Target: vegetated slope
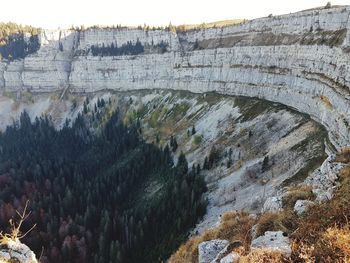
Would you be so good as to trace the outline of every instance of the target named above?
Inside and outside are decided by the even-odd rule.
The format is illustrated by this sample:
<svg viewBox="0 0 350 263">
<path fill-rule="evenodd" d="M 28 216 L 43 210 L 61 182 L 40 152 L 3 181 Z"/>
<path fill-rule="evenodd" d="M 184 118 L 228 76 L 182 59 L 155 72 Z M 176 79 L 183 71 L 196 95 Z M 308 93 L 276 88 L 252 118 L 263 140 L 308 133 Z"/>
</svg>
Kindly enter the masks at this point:
<svg viewBox="0 0 350 263">
<path fill-rule="evenodd" d="M 222 214 L 227 211 L 244 209 L 251 212 L 260 212 L 266 199 L 277 194 L 285 186 L 305 179 L 309 172 L 318 167 L 326 157 L 324 143 L 327 139 L 326 133 L 322 127 L 308 117 L 279 104 L 257 99 L 219 95 L 214 93 L 198 94 L 181 91 L 141 90 L 143 91 L 109 92 L 102 92 L 86 94 L 76 94 L 66 93 L 63 100 L 59 100 L 59 95 L 49 94 L 22 93 L 22 97 L 16 97 L 9 93 L 0 102 L 0 117 L 4 120 L 2 125 L 11 123 L 18 118 L 20 112 L 26 110 L 32 119 L 43 114 L 52 115 L 52 121 L 58 127 L 62 127 L 66 118 L 75 119 L 79 112 L 86 112 L 83 116 L 89 116 L 89 126 L 99 129 L 108 121 L 113 111 L 118 108 L 126 125 L 140 125 L 142 132 L 141 136 L 148 142 L 153 142 L 163 149 L 168 143 L 172 156 L 176 157 L 180 155 L 181 151 L 185 153 L 190 169 L 199 167 L 208 187 L 206 194 L 208 201 L 207 212 L 194 231 L 201 232 L 216 224 Z M 157 180 L 150 180 L 145 186 L 146 191 L 141 193 L 145 203 L 161 185 Z M 206 157 L 211 160 L 204 169 Z"/>
<path fill-rule="evenodd" d="M 184 240 L 186 232 L 204 212 L 205 204 L 201 196 L 206 187 L 199 173 L 188 171 L 186 157 L 181 154 L 175 167 L 168 146 L 161 149 L 140 139 L 140 127 L 134 126 L 127 127 L 121 124 L 119 112 L 113 113 L 96 134 L 91 128 L 90 123 L 101 123 L 101 108 L 105 108 L 105 101 L 99 105 L 93 117 L 87 113 L 88 100 L 85 100 L 83 114 L 79 114 L 70 128 L 69 122 L 59 131 L 54 128 L 50 120 L 46 118 L 37 119 L 32 123 L 25 111 L 21 116 L 19 122 L 7 128 L 0 138 L 0 187 L 0 229 L 6 229 L 9 219 L 16 215 L 15 209 L 22 210 L 26 200 L 30 200 L 31 217 L 24 224 L 23 232 L 35 223 L 37 227 L 26 236 L 23 242 L 36 252 L 38 256 L 42 253 L 41 262 L 155 262 L 165 258 Z M 152 184 L 158 185 L 145 198 L 144 196 Z"/>
<path fill-rule="evenodd" d="M 333 199 L 319 203 L 314 203 L 307 212 L 299 216 L 292 210 L 297 199 L 303 198 L 311 200 L 315 197 L 310 188 L 304 185 L 300 185 L 289 189 L 283 201 L 283 211 L 262 213 L 254 217 L 246 213 L 229 212 L 224 215 L 220 223 L 217 227 L 208 230 L 202 234 L 194 237 L 181 246 L 175 254 L 170 259 L 170 263 L 191 262 L 198 262 L 198 246 L 201 242 L 216 239 L 224 239 L 237 244 L 238 240 L 242 242 L 240 246 L 228 249 L 228 253 L 234 252 L 240 255 L 240 262 L 248 262 L 252 263 L 261 262 L 270 262 L 274 263 L 285 262 L 296 262 L 300 263 L 319 262 L 349 262 L 350 256 L 350 227 L 349 223 L 350 211 L 350 149 L 346 148 L 338 154 L 335 160 L 337 162 L 343 163 L 344 166 L 340 172 L 336 190 Z M 280 230 L 288 235 L 291 241 L 291 253 L 290 257 L 282 254 L 281 251 L 268 249 L 250 249 L 251 239 L 262 235 L 267 231 L 278 231 Z"/>
<path fill-rule="evenodd" d="M 172 141 L 176 142 L 175 147 L 170 147 L 176 156 L 182 151 L 185 153 L 191 168 L 200 166 L 208 187 L 207 195 L 208 199 L 207 212 L 203 219 L 193 232 L 201 232 L 215 225 L 222 214 L 228 211 L 243 209 L 252 213 L 260 212 L 265 201 L 270 197 L 275 195 L 284 187 L 296 182 L 303 181 L 311 171 L 315 169 L 323 162 L 326 157 L 325 151 L 326 133 L 322 127 L 308 117 L 279 104 L 262 100 L 237 97 L 225 96 L 213 93 L 197 94 L 175 91 L 143 91 L 115 93 L 117 103 L 124 114 L 125 123 L 134 122 L 139 119 L 143 129 L 143 135 L 147 140 L 164 146 Z"/>
</svg>

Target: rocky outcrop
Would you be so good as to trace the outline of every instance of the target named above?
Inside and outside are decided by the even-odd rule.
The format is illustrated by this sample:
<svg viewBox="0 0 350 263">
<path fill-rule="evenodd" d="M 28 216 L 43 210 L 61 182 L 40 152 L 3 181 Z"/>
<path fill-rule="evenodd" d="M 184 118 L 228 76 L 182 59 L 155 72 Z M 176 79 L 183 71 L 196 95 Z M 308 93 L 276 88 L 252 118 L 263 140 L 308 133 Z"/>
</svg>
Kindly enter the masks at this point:
<svg viewBox="0 0 350 263">
<path fill-rule="evenodd" d="M 335 163 L 335 159 L 336 155 L 332 154 L 323 162 L 322 166 L 314 171 L 310 176 L 306 178 L 305 183 L 311 186 L 313 192 L 316 196 L 316 201 L 320 202 L 329 200 L 332 198 L 337 185 L 337 181 L 339 174 L 340 170 L 344 167 L 344 164 L 336 162 Z"/>
<path fill-rule="evenodd" d="M 216 239 L 218 240 L 213 240 L 200 243 L 198 247 L 198 254 L 199 252 L 198 259 L 199 263 L 208 263 L 215 262 L 215 261 L 217 257 L 222 251 L 226 251 L 227 246 L 228 248 L 229 242 L 226 240 L 222 240 Z"/>
<path fill-rule="evenodd" d="M 282 231 L 275 231 L 277 232 L 270 231 L 266 231 L 264 235 L 252 240 L 251 247 L 252 250 L 257 249 L 263 249 L 274 250 L 282 253 L 284 256 L 289 257 L 291 254 L 291 249 L 290 242 L 288 237 L 284 235 Z"/>
<path fill-rule="evenodd" d="M 263 207 L 262 212 L 271 212 L 275 213 L 280 211 L 283 209 L 282 206 L 282 196 L 271 196 L 273 197 L 268 197 L 264 203 Z"/>
<path fill-rule="evenodd" d="M 238 263 L 239 261 L 240 256 L 237 253 L 233 252 L 229 254 L 220 260 L 220 263 Z"/>
<path fill-rule="evenodd" d="M 297 200 L 297 201 L 294 206 L 294 211 L 298 214 L 296 215 L 301 215 L 305 213 L 311 206 L 315 204 L 314 202 L 307 200 Z"/>
<path fill-rule="evenodd" d="M 339 149 L 350 143 L 349 124 L 350 48 L 350 7 L 335 7 L 328 9 L 321 8 L 280 16 L 256 19 L 236 25 L 221 28 L 199 29 L 183 32 L 173 32 L 165 30 L 117 29 L 90 29 L 83 31 L 43 31 L 40 36 L 41 46 L 38 52 L 31 55 L 20 61 L 0 62 L 0 88 L 8 91 L 29 90 L 38 92 L 61 91 L 68 89 L 72 92 L 92 92 L 100 90 L 161 89 L 181 89 L 196 92 L 216 91 L 225 94 L 258 97 L 288 105 L 310 115 L 324 125 L 328 129 L 332 143 Z M 167 53 L 150 52 L 133 56 L 102 57 L 92 56 L 88 49 L 93 45 L 109 45 L 113 43 L 120 45 L 129 42 L 139 41 L 144 45 L 155 45 L 162 42 L 168 45 Z"/>
<path fill-rule="evenodd" d="M 6 242 L 6 245 L 1 245 L 0 248 L 0 262 L 3 263 L 11 262 L 32 263 L 38 263 L 38 262 L 35 255 L 30 249 L 30 248 L 25 245 L 18 240 L 10 240 Z"/>
</svg>

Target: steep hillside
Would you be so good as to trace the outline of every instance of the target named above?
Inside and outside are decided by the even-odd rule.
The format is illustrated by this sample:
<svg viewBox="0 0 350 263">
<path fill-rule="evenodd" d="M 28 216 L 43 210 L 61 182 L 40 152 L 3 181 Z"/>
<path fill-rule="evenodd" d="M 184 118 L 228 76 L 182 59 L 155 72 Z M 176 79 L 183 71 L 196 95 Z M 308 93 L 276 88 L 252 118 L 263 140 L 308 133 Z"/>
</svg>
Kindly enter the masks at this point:
<svg viewBox="0 0 350 263">
<path fill-rule="evenodd" d="M 185 155 L 179 153 L 177 162 L 174 166 L 169 147 L 159 148 L 140 139 L 140 128 L 135 124 L 127 127 L 122 123 L 119 111 L 112 111 L 108 121 L 103 122 L 102 117 L 111 102 L 102 100 L 94 110 L 85 109 L 91 103 L 86 100 L 83 111 L 69 127 L 69 121 L 60 131 L 55 129 L 48 118 L 37 118 L 33 123 L 25 112 L 21 114 L 20 123 L 11 125 L 0 136 L 0 183 L 1 187 L 0 220 L 0 241 L 1 249 L 8 247 L 7 254 L 16 249 L 16 244 L 8 246 L 12 242 L 17 243 L 17 234 L 7 239 L 3 239 L 3 233 L 11 219 L 15 219 L 29 199 L 29 209 L 33 212 L 24 218 L 20 235 L 24 242 L 40 256 L 40 262 L 141 262 L 156 262 L 166 259 L 175 248 L 185 239 L 187 232 L 205 212 L 205 202 L 201 195 L 206 189 L 204 180 L 199 172 L 189 170 Z M 91 128 L 90 123 L 101 123 L 101 127 L 96 134 Z M 0 262 L 5 253 L 0 250 Z"/>
<path fill-rule="evenodd" d="M 190 167 L 203 169 L 205 165 L 205 159 L 213 159 L 212 164 L 200 172 L 204 175 L 208 188 L 206 195 L 208 202 L 207 212 L 204 218 L 193 232 L 200 232 L 216 224 L 222 214 L 227 211 L 244 209 L 254 213 L 261 212 L 265 201 L 279 193 L 284 187 L 294 183 L 303 181 L 309 173 L 318 167 L 326 157 L 325 146 L 331 147 L 328 141 L 326 132 L 323 127 L 311 120 L 309 116 L 301 114 L 283 105 L 262 100 L 227 96 L 214 93 L 198 94 L 181 91 L 142 90 L 123 92 L 98 92 L 94 94 L 65 95 L 63 100 L 59 99 L 58 95 L 41 93 L 29 96 L 29 93 L 22 93 L 21 97 L 15 98 L 10 94 L 0 102 L 0 116 L 3 120 L 2 126 L 9 125 L 20 116 L 21 112 L 25 109 L 33 120 L 38 115 L 49 115 L 57 127 L 62 127 L 68 119 L 74 120 L 84 109 L 84 105 L 89 97 L 89 103 L 85 110 L 97 118 L 96 107 L 102 100 L 109 103 L 106 111 L 101 116 L 101 123 L 95 121 L 91 125 L 95 129 L 108 120 L 112 111 L 119 108 L 123 115 L 123 121 L 127 126 L 139 122 L 142 126 L 142 136 L 149 142 L 153 142 L 162 147 L 171 143 L 172 136 L 176 141 L 178 146 L 173 152 L 175 159 L 181 152 L 185 153 Z M 149 193 L 158 188 L 157 182 L 150 183 Z"/>
<path fill-rule="evenodd" d="M 25 38 L 4 43 L 1 47 L 0 54 L 7 52 L 0 62 L 0 123 L 2 143 L 7 146 L 8 160 L 3 159 L 4 185 L 8 183 L 8 176 L 21 167 L 18 182 L 0 193 L 4 198 L 4 212 L 23 203 L 7 189 L 15 189 L 18 196 L 22 193 L 17 183 L 34 179 L 34 189 L 45 189 L 44 179 L 24 172 L 37 166 L 28 166 L 27 158 L 37 158 L 39 164 L 49 156 L 17 150 L 22 147 L 18 142 L 38 147 L 34 140 L 42 140 L 37 117 L 43 116 L 42 124 L 52 123 L 58 130 L 48 127 L 53 140 L 69 129 L 75 139 L 65 150 L 66 141 L 55 141 L 49 153 L 53 156 L 55 151 L 64 156 L 65 165 L 73 165 L 77 171 L 84 168 L 75 166 L 88 156 L 95 154 L 106 167 L 100 171 L 102 180 L 109 175 L 107 167 L 113 155 L 104 158 L 94 151 L 101 145 L 94 140 L 99 137 L 109 149 L 105 127 L 115 128 L 111 123 L 116 118 L 113 112 L 118 111 L 118 124 L 127 129 L 134 126 L 144 154 L 148 154 L 147 145 L 153 145 L 152 154 L 166 152 L 166 158 L 174 158 L 174 164 L 162 163 L 167 175 L 181 171 L 181 180 L 174 183 L 171 176 L 163 177 L 146 165 L 148 160 L 137 155 L 140 149 L 129 144 L 122 147 L 131 150 L 121 156 L 123 167 L 138 166 L 138 175 L 144 172 L 137 164 L 145 164 L 149 169 L 136 191 L 125 191 L 125 203 L 119 204 L 120 191 L 95 191 L 93 203 L 97 206 L 103 202 L 97 193 L 105 194 L 124 215 L 119 223 L 130 227 L 119 232 L 114 228 L 124 246 L 120 249 L 115 241 L 108 249 L 105 240 L 91 243 L 87 255 L 101 255 L 95 262 L 122 257 L 133 262 L 145 257 L 152 261 L 156 258 L 165 258 L 187 235 L 189 230 L 197 223 L 190 234 L 205 234 L 181 251 L 197 260 L 208 250 L 198 248 L 197 241 L 221 237 L 229 240 L 213 240 L 214 246 L 232 241 L 236 234 L 242 239 L 242 231 L 232 235 L 208 235 L 208 228 L 218 226 L 221 217 L 223 224 L 234 221 L 234 232 L 240 224 L 251 236 L 242 241 L 248 253 L 256 222 L 263 226 L 254 237 L 264 239 L 264 230 L 284 231 L 292 235 L 305 225 L 296 215 L 303 215 L 309 205 L 318 205 L 334 196 L 342 201 L 337 190 L 339 174 L 344 165 L 332 154 L 350 144 L 349 124 L 350 120 L 350 6 L 339 6 L 330 8 L 318 8 L 280 16 L 271 16 L 220 27 L 151 29 L 147 28 L 91 28 L 84 30 L 41 30 L 35 39 Z M 59 223 L 70 225 L 70 214 L 75 214 L 76 227 L 63 237 L 55 230 L 52 236 L 58 238 L 56 244 L 50 243 L 50 259 L 54 259 L 57 247 L 61 248 L 60 259 L 66 259 L 73 255 L 75 261 L 81 260 L 80 255 L 64 248 L 63 244 L 78 237 L 82 239 L 82 220 L 86 226 L 84 200 L 80 197 L 80 211 L 71 208 L 71 194 L 68 190 L 54 197 L 57 212 L 65 216 Z M 133 221 L 147 210 L 147 218 L 166 216 L 159 233 L 154 230 L 148 244 L 154 246 L 151 253 L 147 253 L 147 244 L 135 242 L 143 239 L 144 229 L 154 221 L 143 220 L 136 226 Z M 284 245 L 288 241 L 282 232 L 267 233 L 266 238 L 282 240 L 288 256 L 298 250 Z M 38 209 L 43 206 L 39 196 L 35 196 L 36 215 L 43 229 L 51 229 Z M 98 216 L 104 218 L 88 230 L 96 234 L 112 216 L 104 214 L 103 208 Z M 200 197 L 205 188 L 202 184 L 193 183 L 202 176 L 207 184 L 207 212 L 203 212 L 204 199 Z M 22 133 L 23 109 L 27 111 L 24 129 L 30 127 L 33 137 Z M 36 252 L 47 236 L 37 241 L 40 231 L 32 235 Z M 98 179 L 86 176 L 82 185 L 90 188 Z M 171 196 L 173 190 L 186 211 L 176 204 L 173 212 L 170 208 L 176 201 Z M 62 212 L 57 208 L 63 195 L 69 202 Z M 79 153 L 75 147 L 82 137 L 85 145 Z M 229 216 L 222 216 L 226 211 L 243 210 L 250 214 L 232 212 Z M 97 168 L 97 161 L 92 157 L 87 167 Z M 341 210 L 336 204 L 337 211 L 331 210 L 330 216 L 338 217 Z M 82 113 L 85 125 L 83 130 L 75 126 L 81 122 Z M 11 142 L 16 147 L 18 155 L 12 156 Z M 161 212 L 153 214 L 146 208 L 159 208 Z M 79 181 L 68 186 L 78 191 Z M 167 237 L 165 225 L 168 220 L 171 227 Z M 201 186 L 198 193 L 187 186 Z M 330 207 L 321 205 L 318 211 L 325 211 Z M 54 159 L 58 166 L 63 163 L 61 158 Z M 112 168 L 120 172 L 120 165 L 114 164 Z M 21 43 L 22 51 L 18 54 L 17 43 Z M 64 170 L 67 181 L 71 179 L 70 174 Z M 12 140 L 11 129 L 18 135 Z M 126 137 L 134 135 L 122 130 Z M 159 193 L 167 197 L 163 203 Z M 115 246 L 122 252 L 118 257 Z M 6 220 L 12 213 L 4 213 Z M 132 248 L 141 252 L 132 254 Z M 29 119 L 35 122 L 32 128 Z M 66 188 L 64 181 L 59 184 Z M 29 186 L 23 190 L 30 192 Z"/>
<path fill-rule="evenodd" d="M 255 99 L 250 99 L 239 97 L 231 97 L 210 93 L 199 95 L 183 92 L 160 91 L 151 93 L 146 90 L 118 94 L 119 105 L 126 110 L 125 121 L 131 122 L 139 117 L 143 126 L 143 136 L 150 141 L 163 145 L 171 143 L 171 137 L 176 139 L 178 147 L 174 153 L 175 155 L 182 151 L 186 154 L 190 167 L 205 167 L 205 159 L 215 155 L 212 165 L 203 171 L 209 189 L 207 194 L 208 202 L 207 213 L 203 220 L 193 232 L 200 232 L 214 225 L 225 211 L 238 210 L 244 209 L 253 213 L 257 213 L 261 211 L 265 202 L 268 198 L 276 195 L 282 188 L 291 184 L 303 181 L 312 170 L 317 168 L 326 157 L 325 151 L 326 133 L 324 129 L 306 116 L 300 114 L 282 105 Z"/>
</svg>

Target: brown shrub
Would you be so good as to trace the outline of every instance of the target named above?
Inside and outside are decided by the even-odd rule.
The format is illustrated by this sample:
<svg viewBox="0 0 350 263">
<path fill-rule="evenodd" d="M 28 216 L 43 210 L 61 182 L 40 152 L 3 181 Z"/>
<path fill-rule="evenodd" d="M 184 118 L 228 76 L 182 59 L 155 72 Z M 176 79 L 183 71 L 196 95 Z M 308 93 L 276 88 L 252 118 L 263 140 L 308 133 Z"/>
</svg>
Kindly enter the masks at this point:
<svg viewBox="0 0 350 263">
<path fill-rule="evenodd" d="M 216 228 L 205 231 L 202 235 L 194 237 L 189 240 L 178 249 L 175 254 L 173 254 L 169 260 L 170 263 L 184 263 L 189 262 L 194 263 L 198 262 L 198 245 L 202 242 L 215 239 L 224 239 L 229 241 L 234 242 L 238 240 L 241 241 L 243 246 L 247 249 L 249 248 L 251 241 L 251 236 L 250 232 L 253 225 L 255 224 L 256 220 L 249 216 L 249 214 L 244 212 L 228 212 L 223 215 L 221 219 L 221 224 Z"/>
<path fill-rule="evenodd" d="M 239 263 L 275 263 L 288 262 L 288 260 L 283 257 L 283 256 L 280 252 L 272 250 L 262 249 L 258 249 L 253 251 L 247 255 L 240 258 Z"/>
<path fill-rule="evenodd" d="M 302 186 L 298 186 L 290 188 L 289 188 L 287 193 L 283 196 L 283 201 L 282 199 L 283 205 L 283 207 L 286 209 L 293 209 L 295 204 L 297 200 L 314 200 L 315 198 L 315 196 L 312 191 L 312 187 L 311 186 L 303 185 Z"/>
<path fill-rule="evenodd" d="M 198 244 L 204 241 L 220 238 L 232 241 L 237 240 L 241 240 L 244 246 L 234 250 L 241 255 L 240 263 L 251 262 L 249 263 L 266 262 L 303 262 L 307 263 L 316 262 L 329 262 L 331 263 L 350 262 L 350 226 L 348 220 L 350 217 L 350 166 L 346 166 L 340 171 L 339 186 L 333 198 L 329 201 L 315 206 L 303 217 L 299 217 L 290 209 L 286 209 L 282 212 L 278 213 L 265 213 L 255 220 L 245 213 L 228 213 L 223 216 L 221 225 L 214 229 L 206 231 L 203 235 L 193 238 L 183 245 L 179 249 L 170 259 L 170 263 L 187 263 L 198 262 Z M 262 251 L 258 250 L 249 252 L 249 246 L 251 241 L 250 229 L 256 223 L 258 224 L 257 235 L 261 235 L 270 230 L 281 230 L 288 233 L 292 241 L 292 254 L 290 259 L 283 258 L 282 255 L 277 252 L 265 250 Z M 287 207 L 291 208 L 297 199 L 310 199 L 310 189 L 293 188 L 289 190 L 290 194 L 285 201 Z M 350 159 L 350 149 L 349 151 L 349 161 Z"/>
<path fill-rule="evenodd" d="M 328 228 L 326 232 L 324 234 L 325 239 L 328 241 L 328 245 L 334 249 L 334 250 L 338 250 L 341 255 L 345 260 L 350 261 L 350 230 L 349 225 L 348 225 L 343 228 L 335 227 Z"/>
<path fill-rule="evenodd" d="M 327 234 L 327 231 L 336 225 L 339 229 L 343 229 L 347 230 L 348 226 L 348 222 L 347 218 L 350 218 L 350 167 L 346 167 L 341 171 L 339 180 L 340 184 L 333 198 L 328 202 L 314 206 L 303 218 L 298 218 L 296 223 L 297 227 L 291 236 L 296 244 L 293 247 L 292 258 L 294 262 L 300 262 L 300 256 L 303 252 L 303 247 L 311 247 L 314 249 L 307 254 L 317 262 L 344 262 L 345 255 L 337 245 L 329 241 L 330 233 L 337 233 L 335 232 L 331 232 Z"/>
<path fill-rule="evenodd" d="M 346 186 L 349 182 L 348 181 L 350 178 L 350 166 L 345 166 L 340 172 L 340 179 L 342 183 L 341 185 L 345 186 L 346 188 Z M 343 189 L 342 194 L 345 194 Z"/>
<path fill-rule="evenodd" d="M 294 228 L 295 220 L 296 216 L 292 211 L 288 210 L 284 210 L 284 211 L 277 213 L 265 213 L 260 216 L 257 223 L 257 236 L 259 236 L 263 235 L 267 231 L 280 231 L 278 230 L 288 233 L 291 231 L 288 229 Z"/>
<path fill-rule="evenodd" d="M 332 103 L 330 102 L 329 98 L 323 95 L 321 95 L 320 98 L 321 100 L 326 106 L 327 107 L 330 109 L 334 108 L 333 107 Z"/>
<path fill-rule="evenodd" d="M 340 153 L 338 153 L 335 160 L 338 162 L 346 163 L 346 164 L 350 163 L 350 147 L 349 147 L 342 149 Z"/>
</svg>

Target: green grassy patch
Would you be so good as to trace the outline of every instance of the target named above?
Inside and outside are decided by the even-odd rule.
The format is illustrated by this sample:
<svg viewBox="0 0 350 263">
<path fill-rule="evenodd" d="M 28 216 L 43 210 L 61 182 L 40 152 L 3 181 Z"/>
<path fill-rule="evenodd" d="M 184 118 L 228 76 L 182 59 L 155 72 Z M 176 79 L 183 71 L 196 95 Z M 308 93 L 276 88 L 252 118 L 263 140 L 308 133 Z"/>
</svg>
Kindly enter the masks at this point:
<svg viewBox="0 0 350 263">
<path fill-rule="evenodd" d="M 193 144 L 197 146 L 198 145 L 200 145 L 203 139 L 202 135 L 194 135 L 193 142 Z"/>
<path fill-rule="evenodd" d="M 314 145 L 319 144 L 320 146 L 315 148 L 314 154 L 310 158 L 305 161 L 305 166 L 300 169 L 296 174 L 289 178 L 285 180 L 282 184 L 283 187 L 289 185 L 293 183 L 300 183 L 304 181 L 310 173 L 319 167 L 327 157 L 327 155 L 325 152 L 325 145 L 322 143 L 320 143 L 320 139 L 327 138 L 327 133 L 325 129 L 320 125 L 319 126 L 316 132 L 309 136 L 304 140 L 297 144 L 290 149 L 293 151 L 297 151 L 300 155 L 308 151 L 307 149 L 308 145 Z"/>
</svg>

